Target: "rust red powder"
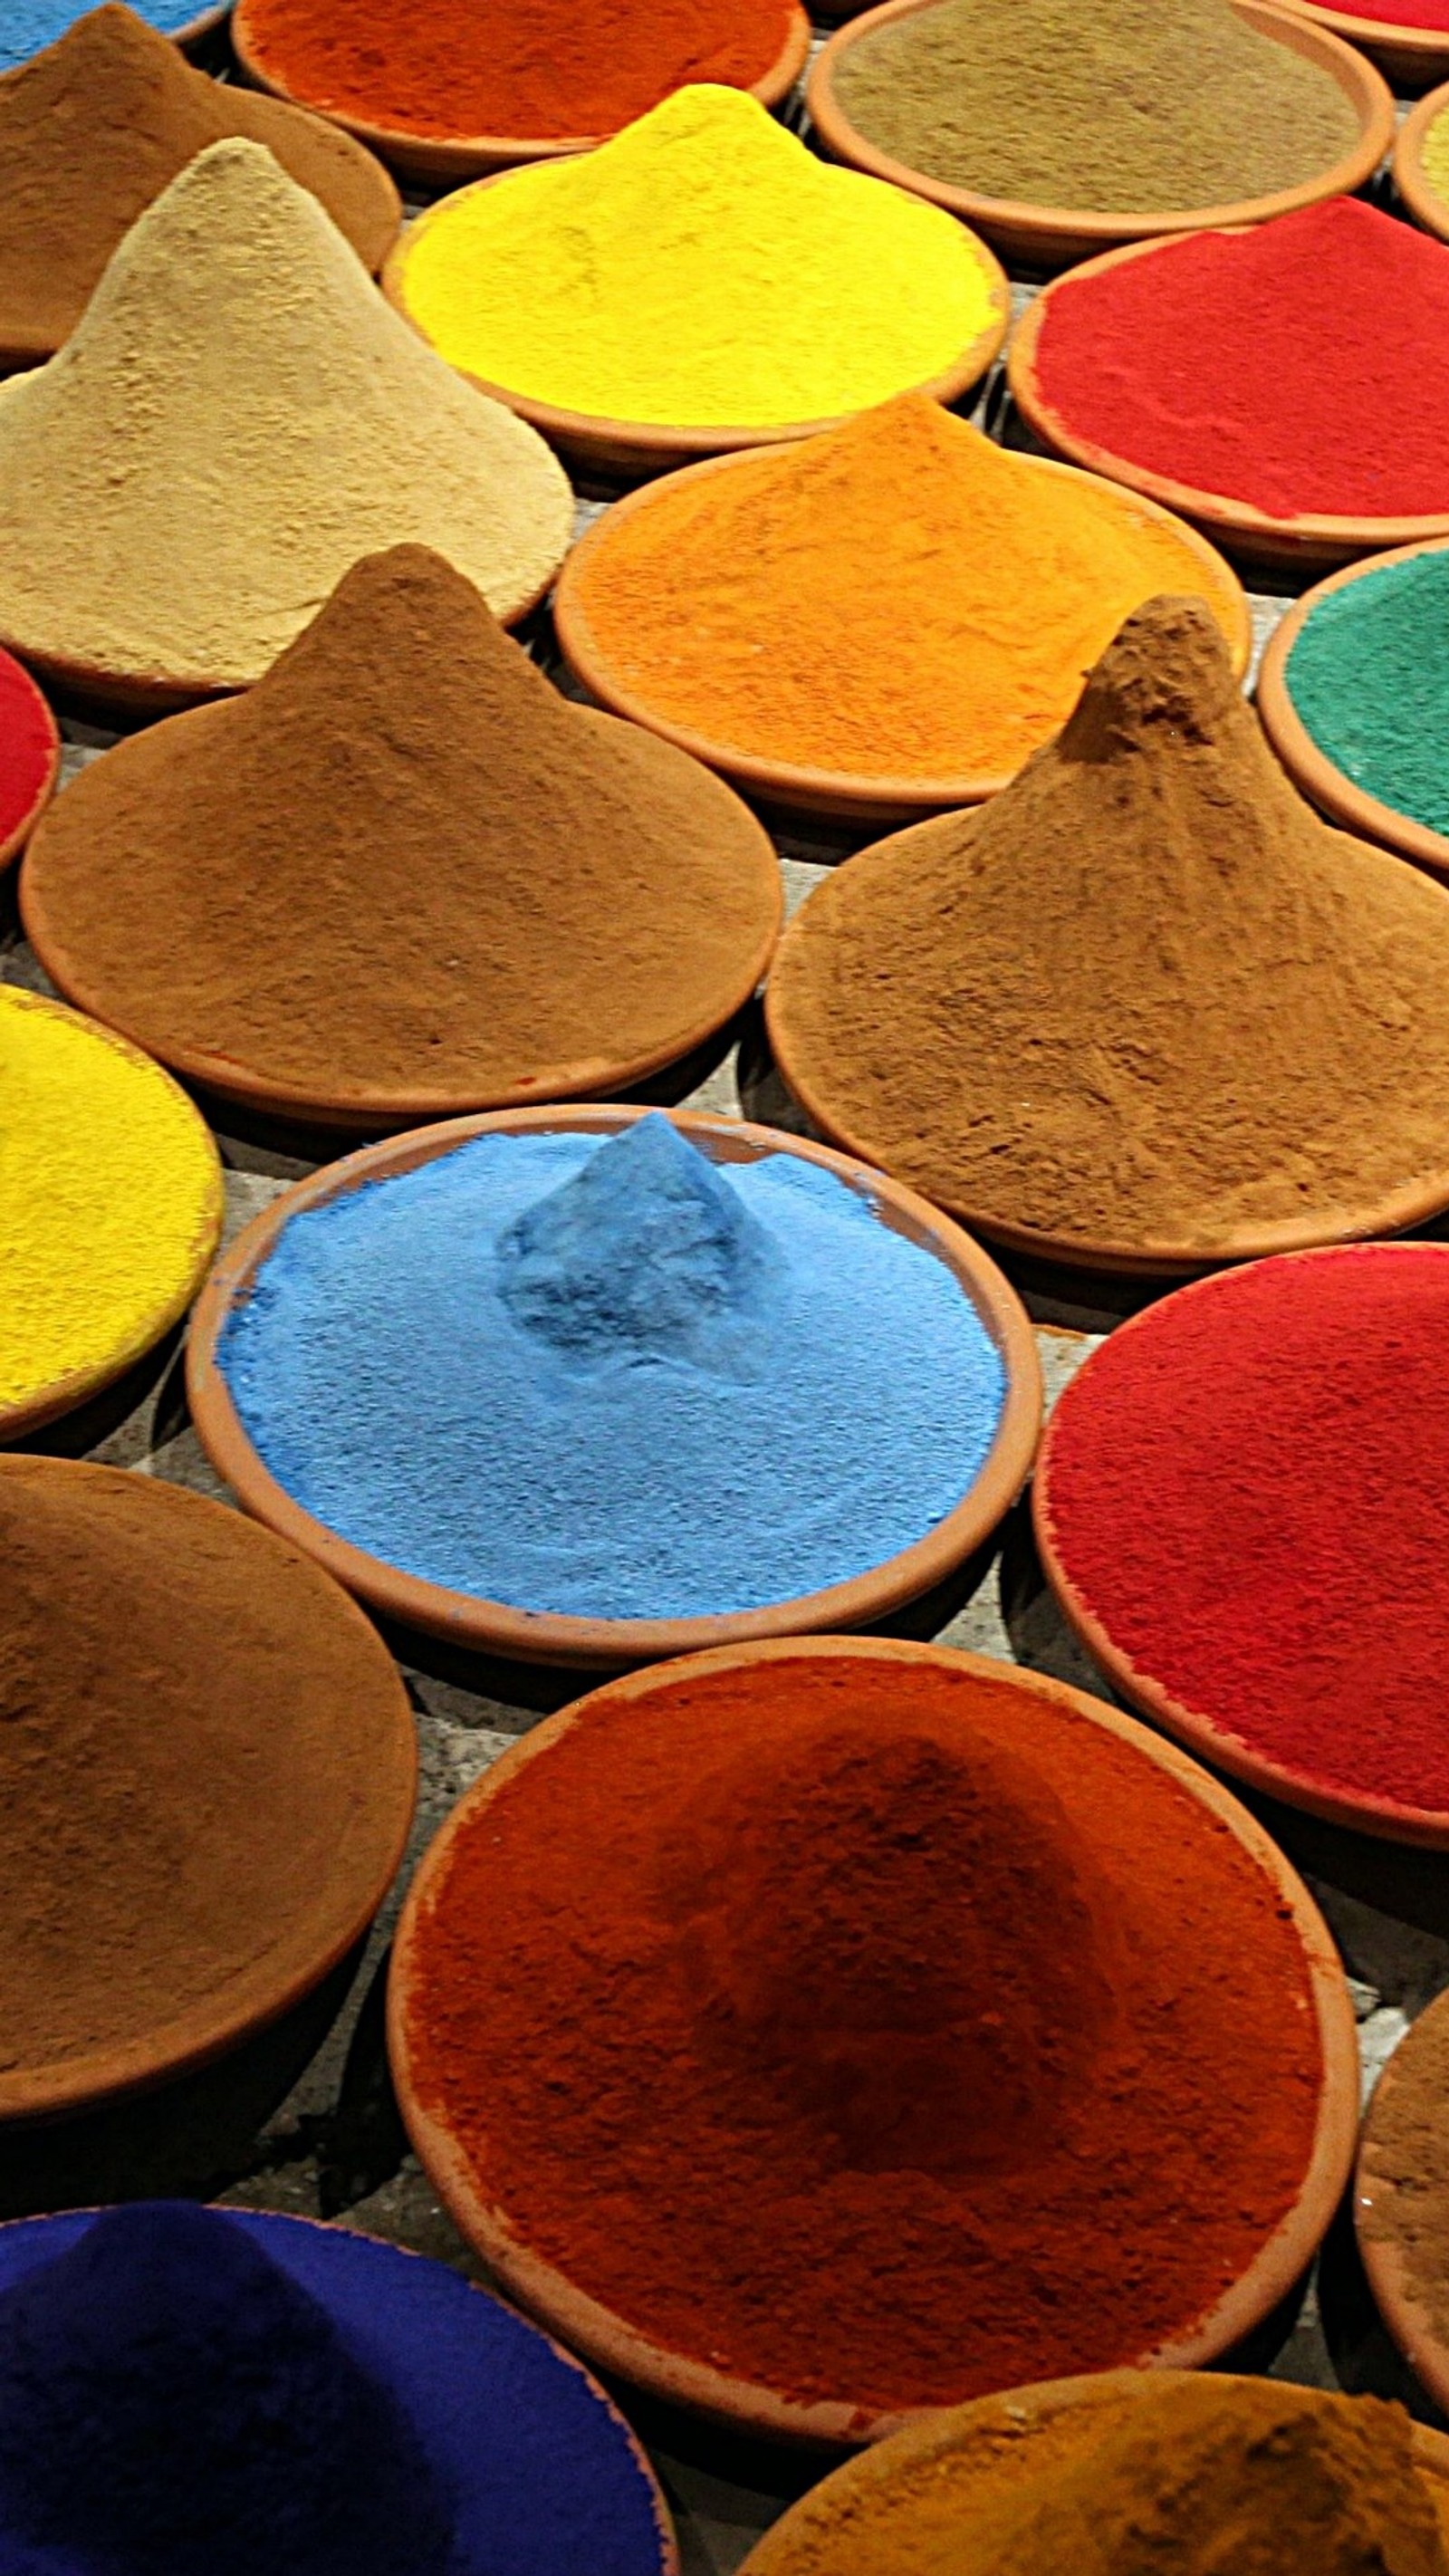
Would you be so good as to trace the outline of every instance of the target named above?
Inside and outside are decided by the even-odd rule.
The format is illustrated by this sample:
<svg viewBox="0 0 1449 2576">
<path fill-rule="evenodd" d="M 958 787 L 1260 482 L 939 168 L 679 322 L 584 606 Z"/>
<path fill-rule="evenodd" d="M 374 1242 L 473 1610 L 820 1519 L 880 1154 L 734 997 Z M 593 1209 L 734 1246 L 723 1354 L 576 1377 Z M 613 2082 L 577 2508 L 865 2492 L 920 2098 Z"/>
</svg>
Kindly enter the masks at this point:
<svg viewBox="0 0 1449 2576">
<path fill-rule="evenodd" d="M 39 689 L 18 662 L 0 650 L 0 867 L 15 853 L 9 846 L 34 817 L 54 772 L 57 755 L 57 730 L 49 708 Z"/>
</svg>

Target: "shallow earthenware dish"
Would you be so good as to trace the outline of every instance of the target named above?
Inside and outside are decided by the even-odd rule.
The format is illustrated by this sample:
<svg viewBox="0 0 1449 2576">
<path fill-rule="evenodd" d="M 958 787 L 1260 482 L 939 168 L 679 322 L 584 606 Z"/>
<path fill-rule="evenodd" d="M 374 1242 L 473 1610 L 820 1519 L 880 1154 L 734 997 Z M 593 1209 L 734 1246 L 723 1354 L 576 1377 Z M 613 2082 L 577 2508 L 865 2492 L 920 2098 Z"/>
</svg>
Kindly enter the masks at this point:
<svg viewBox="0 0 1449 2576">
<path fill-rule="evenodd" d="M 622 497 L 586 533 L 568 556 L 555 593 L 554 616 L 558 641 L 574 674 L 603 706 L 667 740 L 714 769 L 746 794 L 790 809 L 880 826 L 986 800 L 1008 783 L 1007 776 L 974 775 L 951 779 L 868 777 L 769 760 L 683 726 L 656 711 L 646 695 L 618 677 L 592 632 L 582 594 L 587 568 L 607 557 L 613 536 L 628 516 L 648 510 L 663 481 Z M 1241 585 L 1229 566 L 1198 532 L 1173 518 L 1172 531 L 1182 542 L 1186 559 L 1184 587 L 1191 587 L 1190 566 L 1195 559 L 1215 598 L 1230 607 L 1233 623 L 1230 638 L 1235 673 L 1241 678 L 1248 668 L 1252 643 L 1251 615 Z M 741 459 L 727 455 L 702 461 L 669 478 L 669 486 L 735 471 Z M 1137 495 L 1127 506 L 1163 524 L 1171 515 Z M 1054 476 L 1078 471 L 1047 459 L 1023 459 L 1034 470 Z"/>
<path fill-rule="evenodd" d="M 1384 2110 L 1401 2087 L 1417 2085 L 1418 2032 L 1429 2022 L 1442 2023 L 1449 2010 L 1449 1999 L 1441 1993 L 1411 2027 L 1383 2070 L 1365 2116 L 1354 2183 L 1354 2215 L 1358 2247 L 1377 2307 L 1399 2352 L 1441 2412 L 1449 2413 L 1449 2339 L 1415 2285 L 1413 2272 L 1398 2242 L 1401 2203 L 1406 2223 L 1412 2224 L 1416 2185 L 1413 2175 L 1399 2179 L 1377 2169 Z M 1449 2106 L 1426 2095 L 1424 2107 L 1438 2109 L 1441 2125 Z"/>
<path fill-rule="evenodd" d="M 188 50 L 201 44 L 225 23 L 231 12 L 232 0 L 220 0 L 220 5 L 207 8 L 172 34 L 171 41 L 184 50 Z"/>
<path fill-rule="evenodd" d="M 671 1666 L 615 1681 L 547 1720 L 506 1754 L 456 1805 L 415 1875 L 396 1937 L 388 1990 L 389 2055 L 400 2108 L 424 2168 L 458 2227 L 510 2295 L 599 2369 L 738 2430 L 780 2441 L 858 2445 L 897 2431 L 907 2416 L 870 2416 L 844 2399 L 801 2403 L 656 2344 L 574 2285 L 513 2231 L 507 2213 L 488 2196 L 448 2128 L 419 2102 L 410 2077 L 408 2015 L 420 1979 L 419 1924 L 442 1887 L 446 1863 L 462 1822 L 471 1822 L 562 1732 L 584 1722 L 599 1699 L 635 1699 L 678 1686 L 679 1670 Z M 789 1654 L 850 1659 L 868 1667 L 925 1661 L 1009 1679 L 1021 1689 L 1024 1724 L 1043 1726 L 1063 1707 L 1127 1742 L 1199 1801 L 1206 1830 L 1232 1832 L 1278 1892 L 1297 1929 L 1318 2023 L 1324 2068 L 1313 2151 L 1296 2202 L 1248 2268 L 1206 2315 L 1186 2319 L 1157 2349 L 1137 2357 L 1135 2368 L 1198 2368 L 1224 2354 L 1284 2298 L 1308 2267 L 1328 2227 L 1350 2171 L 1357 2129 L 1358 2067 L 1352 2008 L 1333 1939 L 1301 1881 L 1253 1817 L 1195 1763 L 1130 1717 L 1063 1683 L 956 1650 L 889 1639 L 832 1637 L 730 1646 L 694 1659 L 694 1670 L 740 1669 Z"/>
<path fill-rule="evenodd" d="M 601 474 L 640 477 L 659 473 L 704 458 L 783 443 L 842 426 L 848 415 L 759 427 L 689 424 L 679 426 L 632 422 L 579 413 L 529 398 L 458 368 L 464 380 L 539 430 L 564 457 Z M 955 402 L 985 374 L 1003 348 L 1010 322 L 1010 287 L 1003 269 L 988 247 L 973 235 L 968 238 L 990 294 L 990 319 L 949 368 L 914 389 L 947 405 Z M 405 283 L 408 258 L 426 229 L 474 190 L 464 189 L 432 206 L 398 240 L 382 269 L 380 283 L 390 303 L 429 346 L 433 345 L 408 306 Z M 506 170 L 474 183 L 477 189 L 506 185 L 517 174 Z"/>
<path fill-rule="evenodd" d="M 1281 0 L 1281 4 L 1347 41 L 1376 63 L 1399 93 L 1415 93 L 1449 75 L 1449 30 L 1406 26 L 1317 5 L 1317 0 Z"/>
<path fill-rule="evenodd" d="M 1444 540 L 1437 545 L 1408 546 L 1355 564 L 1332 575 L 1302 595 L 1276 629 L 1266 648 L 1258 681 L 1257 706 L 1267 738 L 1300 792 L 1342 829 L 1386 847 L 1414 863 L 1449 879 L 1449 838 L 1378 800 L 1356 785 L 1320 750 L 1300 716 L 1289 685 L 1288 666 L 1293 647 L 1319 602 L 1389 562 L 1404 561 L 1422 553 L 1445 551 Z"/>
<path fill-rule="evenodd" d="M 1307 567 L 1336 565 L 1367 553 L 1449 538 L 1449 510 L 1421 517 L 1373 518 L 1307 513 L 1284 519 L 1273 518 L 1244 501 L 1176 482 L 1107 449 L 1073 426 L 1043 393 L 1036 371 L 1036 348 L 1053 295 L 1128 261 L 1171 256 L 1175 242 L 1192 237 L 1183 233 L 1163 240 L 1135 242 L 1092 259 L 1045 287 L 1018 322 L 1006 357 L 1011 391 L 1022 416 L 1041 441 L 1055 453 L 1157 501 L 1251 561 L 1282 568 L 1301 578 Z"/>
<path fill-rule="evenodd" d="M 243 1426 L 216 1356 L 229 1314 L 248 1300 L 289 1217 L 370 1182 L 416 1168 L 480 1134 L 617 1134 L 649 1113 L 641 1107 L 519 1110 L 440 1124 L 361 1151 L 295 1185 L 252 1222 L 216 1266 L 200 1298 L 188 1340 L 187 1375 L 193 1419 L 208 1456 L 247 1510 L 310 1553 L 373 1610 L 466 1648 L 528 1662 L 598 1670 L 649 1662 L 712 1646 L 866 1624 L 894 1613 L 959 1570 L 993 1533 L 1030 1472 L 1041 1421 L 1041 1376 L 1032 1327 L 1015 1293 L 981 1249 L 924 1201 L 856 1162 L 768 1128 L 677 1111 L 672 1122 L 710 1160 L 728 1165 L 782 1153 L 830 1170 L 870 1204 L 881 1221 L 940 1260 L 959 1283 L 1001 1356 L 1007 1380 L 1002 1413 L 989 1454 L 961 1502 L 924 1538 L 863 1576 L 761 1609 L 712 1617 L 654 1620 L 598 1620 L 530 1613 L 418 1579 L 346 1542 L 297 1503 L 265 1467 Z"/>
<path fill-rule="evenodd" d="M 1442 84 L 1420 101 L 1399 129 L 1393 155 L 1392 172 L 1395 188 L 1418 226 L 1439 238 L 1449 242 L 1449 203 L 1432 182 L 1424 162 L 1424 148 L 1430 130 L 1449 109 L 1449 83 Z"/>
<path fill-rule="evenodd" d="M 1271 0 L 1231 0 L 1236 14 L 1252 31 L 1280 42 L 1333 78 L 1355 111 L 1360 131 L 1354 147 L 1331 166 L 1292 187 L 1250 199 L 1165 213 L 1091 212 L 992 198 L 910 168 L 894 159 L 855 128 L 835 89 L 835 79 L 855 45 L 880 28 L 938 6 L 938 0 L 885 0 L 834 34 L 816 59 L 809 78 L 806 103 L 817 130 L 833 158 L 875 177 L 895 182 L 954 213 L 989 240 L 1008 261 L 1039 269 L 1058 267 L 1119 244 L 1192 230 L 1253 225 L 1337 194 L 1351 193 L 1366 183 L 1394 143 L 1394 98 L 1385 80 L 1341 39 Z"/>
<path fill-rule="evenodd" d="M 464 181 L 511 167 L 585 152 L 607 138 L 600 136 L 531 140 L 494 136 L 470 138 L 430 138 L 322 108 L 300 96 L 265 68 L 265 55 L 253 36 L 247 0 L 239 0 L 232 26 L 232 45 L 246 78 L 259 89 L 326 118 L 362 142 L 406 176 L 428 182 Z M 787 35 L 775 62 L 748 93 L 772 110 L 787 98 L 805 65 L 811 40 L 810 22 L 803 5 L 792 7 Z"/>
<path fill-rule="evenodd" d="M 54 794 L 60 768 L 60 739 L 55 717 L 42 693 L 32 680 L 30 685 L 34 709 L 42 715 L 49 742 L 49 752 L 45 775 L 30 806 L 8 835 L 0 835 L 0 874 L 13 863 L 23 851 L 42 813 Z"/>
</svg>

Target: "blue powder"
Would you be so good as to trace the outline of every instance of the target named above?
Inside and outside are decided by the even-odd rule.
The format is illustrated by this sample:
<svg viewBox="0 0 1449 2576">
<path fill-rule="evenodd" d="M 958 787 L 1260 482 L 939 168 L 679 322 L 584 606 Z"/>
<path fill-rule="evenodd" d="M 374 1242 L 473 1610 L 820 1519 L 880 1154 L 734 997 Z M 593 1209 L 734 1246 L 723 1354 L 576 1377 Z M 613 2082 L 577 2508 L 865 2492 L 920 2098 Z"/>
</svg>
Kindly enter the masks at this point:
<svg viewBox="0 0 1449 2576">
<path fill-rule="evenodd" d="M 353 1191 L 289 1220 L 247 1303 L 231 1317 L 217 1354 L 243 1426 L 273 1476 L 314 1516 L 361 1549 L 431 1583 L 529 1611 L 607 1618 L 689 1617 L 752 1610 L 856 1577 L 919 1540 L 957 1504 L 985 1462 L 1003 1409 L 1003 1362 L 969 1300 L 943 1265 L 890 1229 L 835 1175 L 788 1155 L 716 1167 L 656 1113 L 607 1142 L 575 1134 L 483 1137 L 412 1171 Z"/>
<path fill-rule="evenodd" d="M 1379 803 L 1443 835 L 1449 835 L 1449 552 L 1439 549 L 1366 573 L 1314 606 L 1290 651 L 1284 675 L 1294 707 L 1315 745 L 1342 774 Z"/>
<path fill-rule="evenodd" d="M 87 5 L 70 5 L 70 0 L 0 0 L 0 71 L 10 70 L 60 39 L 79 18 L 87 14 Z M 174 34 L 201 16 L 207 0 L 127 0 L 138 16 L 165 34 Z"/>
</svg>

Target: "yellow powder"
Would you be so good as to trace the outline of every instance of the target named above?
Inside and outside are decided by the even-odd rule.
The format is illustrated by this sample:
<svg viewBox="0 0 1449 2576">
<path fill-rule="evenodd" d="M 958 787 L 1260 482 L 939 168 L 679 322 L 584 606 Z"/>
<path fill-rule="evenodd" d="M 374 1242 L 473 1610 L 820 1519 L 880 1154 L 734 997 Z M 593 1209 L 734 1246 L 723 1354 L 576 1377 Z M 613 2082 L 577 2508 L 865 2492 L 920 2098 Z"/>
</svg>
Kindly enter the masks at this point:
<svg viewBox="0 0 1449 2576">
<path fill-rule="evenodd" d="M 182 1313 L 218 1238 L 222 1212 L 222 1172 L 210 1133 L 185 1094 L 149 1059 L 77 1014 L 13 987 L 0 987 L 0 1411 L 37 1401 L 64 1379 L 91 1376 L 98 1382 L 142 1355 Z"/>
<path fill-rule="evenodd" d="M 394 257 L 389 287 L 434 347 L 453 365 L 488 384 L 571 411 L 647 424 L 758 427 L 837 419 L 940 376 L 993 320 L 998 292 L 974 237 L 945 213 L 875 180 L 822 164 L 746 93 L 702 84 L 682 90 L 594 152 L 461 192 L 424 217 Z"/>
<path fill-rule="evenodd" d="M 1424 172 L 1436 194 L 1449 202 L 1449 111 L 1443 111 L 1431 122 L 1421 148 L 1421 156 Z"/>
</svg>

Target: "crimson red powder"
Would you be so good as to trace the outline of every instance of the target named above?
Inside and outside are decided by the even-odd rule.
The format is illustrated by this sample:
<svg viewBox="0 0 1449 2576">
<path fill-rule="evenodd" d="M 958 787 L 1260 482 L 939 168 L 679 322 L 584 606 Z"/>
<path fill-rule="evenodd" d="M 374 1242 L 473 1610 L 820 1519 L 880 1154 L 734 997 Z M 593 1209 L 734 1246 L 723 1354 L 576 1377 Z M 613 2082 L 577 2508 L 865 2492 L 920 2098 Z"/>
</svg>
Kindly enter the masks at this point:
<svg viewBox="0 0 1449 2576">
<path fill-rule="evenodd" d="M 6 860 L 9 840 L 31 820 L 49 781 L 55 759 L 56 729 L 49 707 L 38 688 L 18 662 L 0 650 L 0 865 Z"/>
<path fill-rule="evenodd" d="M 1449 29 L 1449 0 L 1332 0 L 1335 8 L 1350 16 L 1394 25 L 1435 30 Z"/>
<path fill-rule="evenodd" d="M 1061 1566 L 1123 1654 L 1174 1698 L 1311 1787 L 1449 1812 L 1449 1371 L 1449 1245 L 1375 1245 L 1267 1260 L 1183 1289 L 1118 1330 L 1093 1356 L 1058 1404 L 1039 1465 L 1037 1508 Z"/>
<path fill-rule="evenodd" d="M 1194 234 L 1096 275 L 1065 279 L 1048 297 L 1034 361 L 1041 394 L 1066 427 L 1126 462 L 1199 490 L 1245 502 L 1271 516 L 1411 517 L 1449 511 L 1449 248 L 1355 199 L 1337 198 L 1247 232 Z"/>
</svg>

